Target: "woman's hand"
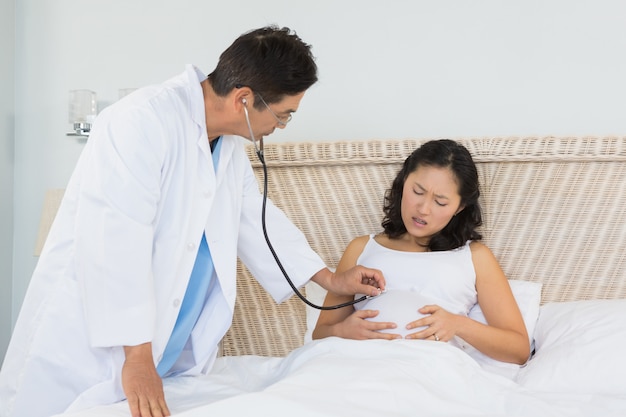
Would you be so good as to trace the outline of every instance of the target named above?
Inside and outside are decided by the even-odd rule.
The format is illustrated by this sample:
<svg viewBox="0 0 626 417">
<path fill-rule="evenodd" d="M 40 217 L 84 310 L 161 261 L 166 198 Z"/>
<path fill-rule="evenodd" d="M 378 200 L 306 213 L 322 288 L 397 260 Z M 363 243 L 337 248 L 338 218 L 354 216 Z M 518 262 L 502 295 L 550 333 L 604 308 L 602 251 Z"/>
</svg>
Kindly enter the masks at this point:
<svg viewBox="0 0 626 417">
<path fill-rule="evenodd" d="M 419 331 L 407 335 L 406 339 L 426 339 L 446 342 L 450 340 L 456 335 L 456 331 L 458 324 L 458 316 L 449 312 L 437 305 L 426 305 L 418 310 L 419 313 L 429 315 L 412 322 L 407 325 L 407 329 L 425 328 Z"/>
<path fill-rule="evenodd" d="M 367 320 L 375 317 L 380 313 L 376 310 L 357 310 L 340 322 L 334 325 L 335 329 L 333 333 L 337 336 L 344 338 L 357 340 L 376 339 L 384 339 L 389 340 L 402 338 L 400 334 L 383 333 L 379 330 L 392 329 L 397 327 L 396 323 L 388 322 L 378 322 Z"/>
</svg>

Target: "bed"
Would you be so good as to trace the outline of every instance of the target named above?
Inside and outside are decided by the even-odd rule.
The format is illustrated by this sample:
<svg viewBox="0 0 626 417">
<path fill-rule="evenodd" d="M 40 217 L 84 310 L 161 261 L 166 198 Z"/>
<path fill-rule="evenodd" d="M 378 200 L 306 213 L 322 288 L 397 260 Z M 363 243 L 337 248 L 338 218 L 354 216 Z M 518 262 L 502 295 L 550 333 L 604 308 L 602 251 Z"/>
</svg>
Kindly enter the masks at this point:
<svg viewBox="0 0 626 417">
<path fill-rule="evenodd" d="M 312 342 L 309 335 L 317 314 L 295 297 L 278 306 L 240 264 L 238 274 L 238 296 L 232 328 L 221 342 L 219 358 L 208 376 L 171 378 L 164 382 L 166 397 L 173 415 L 186 417 L 264 415 L 283 416 L 626 416 L 626 408 L 626 271 L 626 137 L 496 137 L 459 139 L 471 152 L 479 168 L 484 224 L 481 230 L 486 244 L 494 251 L 511 283 L 533 343 L 534 355 L 523 367 L 487 359 L 467 344 L 426 341 L 356 341 L 331 338 Z M 384 193 L 406 156 L 424 140 L 404 139 L 333 142 L 265 144 L 265 156 L 269 172 L 269 195 L 303 231 L 314 248 L 331 267 L 336 265 L 347 243 L 355 236 L 379 231 Z M 129 416 L 128 405 L 121 403 L 62 415 L 68 417 Z M 321 302 L 324 291 L 310 283 L 303 290 L 312 301 Z M 262 172 L 251 147 L 250 156 L 261 183 Z M 480 321 L 481 312 L 477 307 L 470 314 Z"/>
</svg>

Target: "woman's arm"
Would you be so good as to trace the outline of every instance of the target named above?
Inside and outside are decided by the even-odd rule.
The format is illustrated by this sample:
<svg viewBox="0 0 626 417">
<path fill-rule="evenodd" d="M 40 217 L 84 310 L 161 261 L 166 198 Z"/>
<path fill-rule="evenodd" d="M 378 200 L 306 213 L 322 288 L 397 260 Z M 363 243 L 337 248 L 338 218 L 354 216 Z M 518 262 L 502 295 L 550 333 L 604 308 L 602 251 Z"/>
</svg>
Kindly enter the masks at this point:
<svg viewBox="0 0 626 417">
<path fill-rule="evenodd" d="M 372 322 L 364 319 L 376 317 L 379 311 L 371 310 L 364 310 L 356 311 L 350 306 L 332 310 L 322 310 L 312 335 L 313 340 L 333 336 L 354 339 L 367 339 L 374 338 L 391 339 L 401 337 L 397 335 L 381 333 L 376 330 L 395 328 L 396 324 L 385 322 Z M 353 240 L 346 249 L 338 265 L 336 272 L 341 273 L 355 266 L 359 257 L 368 241 L 370 236 L 361 236 Z M 353 300 L 354 296 L 339 295 L 329 291 L 324 302 L 324 306 L 336 305 Z"/>
<path fill-rule="evenodd" d="M 472 253 L 472 258 L 476 273 L 476 286 L 479 304 L 487 321 L 488 327 L 471 319 L 472 329 L 460 329 L 458 335 L 477 349 L 494 359 L 521 364 L 527 361 L 530 355 L 530 346 L 527 331 L 522 316 L 507 279 L 492 251 L 482 243 L 474 242 L 470 246 Z"/>
</svg>

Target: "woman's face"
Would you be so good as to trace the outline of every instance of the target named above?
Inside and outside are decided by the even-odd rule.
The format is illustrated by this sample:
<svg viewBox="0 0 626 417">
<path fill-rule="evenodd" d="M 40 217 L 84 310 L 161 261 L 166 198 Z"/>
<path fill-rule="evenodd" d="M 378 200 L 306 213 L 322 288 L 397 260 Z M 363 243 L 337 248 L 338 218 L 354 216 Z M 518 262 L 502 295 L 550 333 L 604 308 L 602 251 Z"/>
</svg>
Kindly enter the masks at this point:
<svg viewBox="0 0 626 417">
<path fill-rule="evenodd" d="M 404 184 L 401 206 L 402 219 L 409 235 L 415 238 L 421 245 L 427 245 L 431 237 L 444 228 L 456 213 L 462 209 L 460 205 L 461 199 L 456 178 L 450 169 L 432 166 L 420 166 L 409 175 Z"/>
</svg>

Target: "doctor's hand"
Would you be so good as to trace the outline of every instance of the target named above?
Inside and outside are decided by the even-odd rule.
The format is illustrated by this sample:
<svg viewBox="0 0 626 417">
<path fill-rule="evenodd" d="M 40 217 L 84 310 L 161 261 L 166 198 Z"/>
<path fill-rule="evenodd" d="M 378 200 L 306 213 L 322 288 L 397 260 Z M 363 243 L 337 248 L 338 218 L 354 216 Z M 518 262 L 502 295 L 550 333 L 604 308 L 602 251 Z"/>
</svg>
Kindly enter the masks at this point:
<svg viewBox="0 0 626 417">
<path fill-rule="evenodd" d="M 126 359 L 122 369 L 122 383 L 125 394 L 126 394 L 132 417 L 160 417 L 171 416 L 165 400 L 162 381 L 155 368 L 152 356 L 152 351 L 151 342 L 136 346 L 125 346 L 124 349 L 126 355 Z"/>
<path fill-rule="evenodd" d="M 320 285 L 327 290 L 340 295 L 348 295 L 363 294 L 371 296 L 376 296 L 385 290 L 386 283 L 381 271 L 357 265 L 341 273 L 332 273 L 329 269 L 325 268 L 313 276 L 312 280 Z"/>
</svg>

